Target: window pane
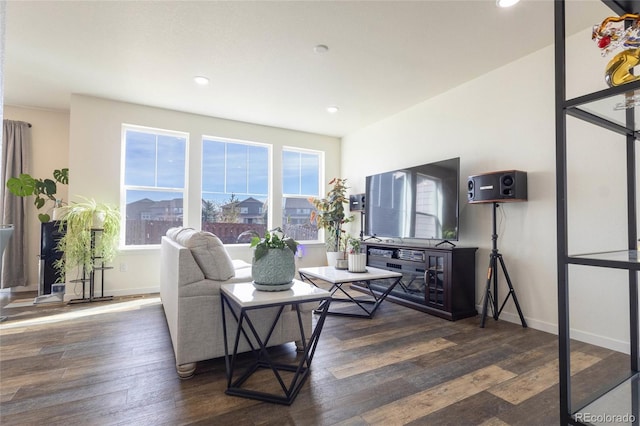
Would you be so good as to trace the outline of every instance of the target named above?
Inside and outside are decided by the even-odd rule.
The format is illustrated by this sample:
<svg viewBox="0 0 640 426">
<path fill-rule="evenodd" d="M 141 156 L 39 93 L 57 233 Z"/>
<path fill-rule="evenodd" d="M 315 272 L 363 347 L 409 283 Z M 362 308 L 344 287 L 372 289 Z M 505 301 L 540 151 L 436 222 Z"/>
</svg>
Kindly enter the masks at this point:
<svg viewBox="0 0 640 426">
<path fill-rule="evenodd" d="M 319 154 L 311 154 L 301 153 L 301 188 L 300 193 L 301 195 L 316 196 L 319 192 L 320 170 L 320 158 Z"/>
<path fill-rule="evenodd" d="M 286 233 L 298 241 L 313 240 L 318 240 L 318 230 L 316 225 L 310 222 L 310 215 L 314 207 L 308 200 L 309 197 L 320 197 L 319 192 L 321 153 L 284 149 L 282 156 L 282 172 L 283 176 L 282 189 L 284 196 L 283 201 L 282 224 Z"/>
<path fill-rule="evenodd" d="M 125 185 L 148 186 L 155 186 L 155 166 L 156 154 L 155 135 L 131 131 L 126 131 L 125 173 Z"/>
<path fill-rule="evenodd" d="M 310 222 L 310 216 L 313 206 L 306 198 L 285 197 L 283 200 L 283 229 L 287 235 L 298 241 L 311 240 L 318 240 L 318 230 L 316 225 Z"/>
<path fill-rule="evenodd" d="M 283 179 L 282 188 L 283 194 L 290 195 L 298 195 L 308 197 L 317 197 L 319 194 L 320 170 L 320 153 L 313 153 L 291 150 L 284 150 L 282 155 Z"/>
<path fill-rule="evenodd" d="M 143 131 L 126 129 L 125 136 L 125 174 L 124 179 L 126 224 L 125 231 L 125 245 L 152 245 L 159 244 L 162 237 L 170 227 L 183 225 L 183 202 L 185 182 L 187 135 L 171 134 L 158 130 Z"/>
<path fill-rule="evenodd" d="M 227 174 L 227 184 L 226 191 L 232 193 L 245 193 L 247 190 L 247 148 L 245 145 L 231 144 L 227 144 Z"/>
<path fill-rule="evenodd" d="M 126 228 L 125 232 L 126 240 L 125 245 L 139 245 L 160 244 L 161 238 L 169 228 L 183 225 L 183 192 L 146 191 L 138 190 L 126 190 Z"/>
<path fill-rule="evenodd" d="M 210 192 L 224 192 L 225 182 L 225 143 L 217 141 L 205 140 L 203 143 L 203 162 L 202 166 L 203 172 L 203 180 L 202 185 L 203 191 Z"/>
<path fill-rule="evenodd" d="M 268 218 L 267 202 L 268 198 L 269 166 L 269 148 L 264 145 L 226 141 L 203 140 L 202 229 L 214 233 L 226 244 L 248 243 L 253 235 L 263 235 L 267 228 Z"/>
<path fill-rule="evenodd" d="M 258 194 L 267 194 L 268 190 L 268 183 L 269 161 L 268 150 L 266 147 L 256 146 L 249 146 L 248 149 L 248 192 Z"/>
<path fill-rule="evenodd" d="M 282 189 L 284 194 L 300 194 L 300 180 L 301 158 L 300 153 L 291 151 L 283 151 L 283 169 L 282 173 L 283 177 L 283 185 Z"/>
<path fill-rule="evenodd" d="M 185 184 L 185 156 L 186 140 L 181 138 L 160 135 L 158 138 L 158 149 L 157 171 L 158 177 L 156 186 L 160 187 L 177 188 L 184 188 Z"/>
</svg>

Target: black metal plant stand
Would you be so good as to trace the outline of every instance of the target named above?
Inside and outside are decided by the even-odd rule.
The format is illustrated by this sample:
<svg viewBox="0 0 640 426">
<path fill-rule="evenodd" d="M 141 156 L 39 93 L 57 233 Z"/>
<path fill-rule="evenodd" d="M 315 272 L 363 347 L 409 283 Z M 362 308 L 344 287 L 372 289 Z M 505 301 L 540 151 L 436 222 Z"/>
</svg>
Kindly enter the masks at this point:
<svg viewBox="0 0 640 426">
<path fill-rule="evenodd" d="M 494 320 L 498 320 L 499 316 L 503 309 L 509 298 L 512 297 L 518 312 L 522 326 L 526 328 L 527 325 L 521 309 L 503 258 L 499 252 L 497 246 L 497 225 L 496 214 L 498 203 L 493 203 L 493 219 L 492 250 L 490 256 L 490 260 L 487 277 L 487 280 L 480 328 L 484 328 L 487 315 L 488 305 L 490 299 Z M 498 274 L 497 274 L 498 260 L 509 288 L 509 293 L 498 309 Z M 493 282 L 493 292 L 492 294 L 491 285 Z"/>
</svg>

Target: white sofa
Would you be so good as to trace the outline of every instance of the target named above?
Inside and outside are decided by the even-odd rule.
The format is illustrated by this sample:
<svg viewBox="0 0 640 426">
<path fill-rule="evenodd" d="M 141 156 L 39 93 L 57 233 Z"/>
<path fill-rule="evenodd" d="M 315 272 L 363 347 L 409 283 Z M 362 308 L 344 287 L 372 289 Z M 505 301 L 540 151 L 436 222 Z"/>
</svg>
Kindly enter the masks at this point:
<svg viewBox="0 0 640 426">
<path fill-rule="evenodd" d="M 190 378 L 194 373 L 198 361 L 224 356 L 225 352 L 222 326 L 220 288 L 221 284 L 242 282 L 251 287 L 251 265 L 243 261 L 232 260 L 218 237 L 208 232 L 199 231 L 189 228 L 172 228 L 162 237 L 161 256 L 160 294 L 175 354 L 177 372 L 180 378 Z M 297 314 L 291 309 L 283 313 L 269 342 L 270 346 L 296 341 L 299 350 L 301 345 Z M 251 312 L 253 323 L 259 325 L 258 329 L 265 335 L 275 316 L 276 308 L 268 308 Z M 312 305 L 302 306 L 305 337 L 309 337 L 312 329 Z M 232 348 L 237 323 L 231 313 L 227 311 L 228 342 Z M 251 347 L 242 338 L 239 352 L 248 351 Z"/>
</svg>

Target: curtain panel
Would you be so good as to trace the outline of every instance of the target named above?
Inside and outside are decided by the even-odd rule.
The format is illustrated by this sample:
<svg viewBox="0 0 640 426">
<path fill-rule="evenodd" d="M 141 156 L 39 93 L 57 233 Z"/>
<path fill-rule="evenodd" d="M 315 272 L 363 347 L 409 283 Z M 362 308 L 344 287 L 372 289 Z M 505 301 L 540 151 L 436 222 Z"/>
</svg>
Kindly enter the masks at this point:
<svg viewBox="0 0 640 426">
<path fill-rule="evenodd" d="M 0 288 L 9 288 L 27 285 L 27 276 L 28 272 L 26 255 L 27 249 L 27 236 L 25 214 L 28 197 L 16 197 L 6 189 L 6 183 L 9 178 L 24 173 L 28 173 L 29 167 L 28 161 L 31 144 L 31 129 L 29 123 L 19 121 L 3 120 L 2 163 L 2 187 L 0 191 L 0 196 L 2 215 L 2 224 L 14 224 L 14 232 L 4 253 L 3 260 L 2 276 Z"/>
</svg>

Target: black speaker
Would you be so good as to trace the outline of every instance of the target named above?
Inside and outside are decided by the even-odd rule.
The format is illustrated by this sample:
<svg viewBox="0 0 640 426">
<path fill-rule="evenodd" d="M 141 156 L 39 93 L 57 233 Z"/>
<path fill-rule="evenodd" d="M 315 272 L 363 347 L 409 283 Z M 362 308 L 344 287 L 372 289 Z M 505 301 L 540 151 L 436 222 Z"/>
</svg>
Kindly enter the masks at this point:
<svg viewBox="0 0 640 426">
<path fill-rule="evenodd" d="M 522 171 L 513 170 L 501 171 L 472 176 L 468 178 L 467 185 L 468 203 L 483 203 L 513 201 L 527 201 L 527 173 Z"/>
<path fill-rule="evenodd" d="M 55 268 L 54 263 L 62 258 L 62 253 L 57 249 L 60 239 L 64 236 L 65 230 L 60 228 L 61 221 L 49 221 L 51 222 L 41 223 L 40 273 L 39 280 L 41 295 L 50 294 L 52 285 L 57 282 L 64 282 L 64 274 Z"/>
<path fill-rule="evenodd" d="M 356 194 L 350 196 L 350 211 L 364 211 L 365 207 L 365 194 Z"/>
</svg>

